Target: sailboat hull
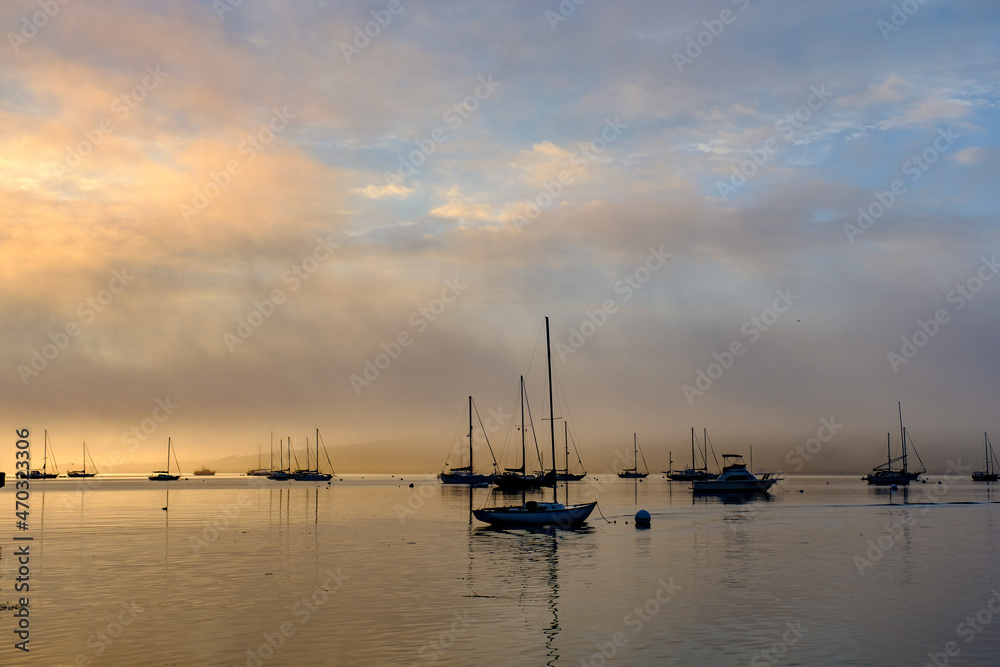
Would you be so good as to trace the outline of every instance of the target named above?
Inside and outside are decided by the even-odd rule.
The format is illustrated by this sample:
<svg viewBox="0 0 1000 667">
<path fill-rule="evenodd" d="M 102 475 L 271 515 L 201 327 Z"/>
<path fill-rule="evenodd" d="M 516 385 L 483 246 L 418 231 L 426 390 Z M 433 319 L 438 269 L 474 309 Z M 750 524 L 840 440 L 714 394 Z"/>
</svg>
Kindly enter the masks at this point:
<svg viewBox="0 0 1000 667">
<path fill-rule="evenodd" d="M 81 471 L 71 471 L 67 472 L 67 477 L 83 477 L 87 478 L 96 476 L 96 473 L 88 473 Z"/>
<path fill-rule="evenodd" d="M 529 501 L 521 506 L 500 507 L 472 510 L 476 519 L 495 526 L 526 527 L 533 527 L 551 525 L 562 527 L 579 526 L 585 522 L 595 507 L 597 502 L 572 505 L 567 506 L 560 503 L 538 503 Z"/>
<path fill-rule="evenodd" d="M 627 479 L 639 479 L 647 477 L 649 473 L 644 473 L 632 471 L 626 471 L 622 472 L 619 472 L 618 475 L 620 478 Z"/>
<path fill-rule="evenodd" d="M 173 475 L 162 473 L 160 474 L 147 476 L 150 481 L 175 481 L 179 479 L 179 475 Z"/>
<path fill-rule="evenodd" d="M 453 468 L 453 472 L 443 472 L 439 474 L 439 478 L 443 484 L 463 484 L 467 485 L 484 484 L 490 484 L 493 480 L 493 475 L 481 474 L 465 472 L 455 472 Z"/>
<path fill-rule="evenodd" d="M 912 481 L 917 479 L 921 473 L 915 473 L 896 471 L 877 471 L 867 475 L 864 479 L 871 485 L 877 485 L 886 486 L 895 484 L 898 485 L 907 485 Z"/>
</svg>

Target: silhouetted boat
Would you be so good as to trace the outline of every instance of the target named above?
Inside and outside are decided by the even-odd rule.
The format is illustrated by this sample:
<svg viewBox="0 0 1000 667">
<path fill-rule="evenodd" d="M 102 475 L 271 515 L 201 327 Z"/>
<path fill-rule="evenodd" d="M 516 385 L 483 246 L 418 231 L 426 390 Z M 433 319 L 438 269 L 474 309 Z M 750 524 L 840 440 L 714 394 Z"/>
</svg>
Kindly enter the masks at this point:
<svg viewBox="0 0 1000 667">
<path fill-rule="evenodd" d="M 675 481 L 685 481 L 708 480 L 715 479 L 719 476 L 714 473 L 709 473 L 707 465 L 707 451 L 708 447 L 707 428 L 705 432 L 705 449 L 703 458 L 705 462 L 705 468 L 698 468 L 696 465 L 695 450 L 695 443 L 694 426 L 691 430 L 692 467 L 678 471 L 672 471 L 672 463 L 671 470 L 666 472 L 668 479 Z"/>
<path fill-rule="evenodd" d="M 468 461 L 468 465 L 457 467 L 451 467 L 448 472 L 442 471 L 438 476 L 443 483 L 448 484 L 464 484 L 468 485 L 487 484 L 493 480 L 494 475 L 490 474 L 479 474 L 474 471 L 473 456 L 473 401 L 472 396 L 469 396 L 469 429 L 468 440 L 469 444 Z"/>
<path fill-rule="evenodd" d="M 781 480 L 780 473 L 765 473 L 759 478 L 748 470 L 740 454 L 723 454 L 723 472 L 715 479 L 695 480 L 692 487 L 694 492 L 705 493 L 732 493 L 745 494 L 757 492 L 766 492 L 776 483 Z"/>
<path fill-rule="evenodd" d="M 53 453 L 54 468 L 57 472 L 51 473 L 47 472 L 47 461 L 49 450 L 47 435 L 47 428 L 44 432 L 43 462 L 43 466 L 41 470 L 29 470 L 28 477 L 30 479 L 51 479 L 59 477 L 57 464 Z"/>
<path fill-rule="evenodd" d="M 999 478 L 997 460 L 991 444 L 986 433 L 984 431 L 985 465 L 985 470 L 972 472 L 972 480 L 977 481 L 998 481 Z"/>
<path fill-rule="evenodd" d="M 644 478 L 648 476 L 648 472 L 639 472 L 637 464 L 638 460 L 638 454 L 639 452 L 637 442 L 637 436 L 634 432 L 634 460 L 633 458 L 634 467 L 624 469 L 617 473 L 619 477 L 628 479 L 635 478 Z"/>
<path fill-rule="evenodd" d="M 88 473 L 86 466 L 88 457 L 89 459 L 90 457 L 84 441 L 83 446 L 83 470 L 73 471 L 68 471 L 66 476 L 77 478 L 81 477 L 84 478 L 88 478 L 96 476 L 97 472 L 92 472 Z M 91 458 L 92 469 L 96 471 L 97 469 Z"/>
<path fill-rule="evenodd" d="M 568 435 L 568 421 L 564 421 L 564 435 L 565 457 L 566 469 L 556 469 L 556 477 L 557 481 L 578 481 L 584 478 L 587 474 L 585 470 L 581 473 L 573 473 L 569 472 L 568 444 L 569 440 Z M 577 450 L 578 462 L 582 465 L 582 461 Z M 536 471 L 536 475 L 541 475 L 543 471 Z"/>
<path fill-rule="evenodd" d="M 167 469 L 164 471 L 153 471 L 153 473 L 147 477 L 151 481 L 174 481 L 178 479 L 180 475 L 176 475 L 170 474 L 170 460 L 172 447 L 170 438 L 168 436 L 167 465 Z M 175 461 L 176 463 L 176 455 L 174 452 Z M 179 463 L 178 465 L 178 474 L 179 472 Z"/>
<path fill-rule="evenodd" d="M 208 469 L 208 468 L 203 466 L 200 470 L 195 470 L 193 474 L 197 476 L 214 476 L 216 473 L 216 471 Z"/>
<path fill-rule="evenodd" d="M 279 462 L 280 468 L 276 470 L 272 470 L 270 474 L 267 475 L 267 479 L 275 481 L 285 481 L 293 479 L 295 475 L 291 470 L 291 462 L 292 458 L 290 436 L 288 439 L 288 467 L 286 468 L 284 463 L 283 451 L 279 440 Z"/>
<path fill-rule="evenodd" d="M 902 456 L 892 459 L 890 437 L 887 433 L 887 462 L 873 468 L 872 472 L 863 479 L 867 481 L 869 485 L 878 485 L 882 486 L 893 485 L 908 485 L 910 481 L 917 480 L 920 474 L 926 472 L 925 467 L 916 473 L 908 471 L 907 448 L 907 433 L 902 423 L 901 412 L 901 403 L 898 403 Z M 901 466 L 898 470 L 892 467 L 896 462 L 901 462 Z"/>
<path fill-rule="evenodd" d="M 553 502 L 549 503 L 544 502 L 528 501 L 519 506 L 511 506 L 495 507 L 472 510 L 475 518 L 486 523 L 499 526 L 532 527 L 547 525 L 552 525 L 563 528 L 575 527 L 585 522 L 596 505 L 596 501 L 588 503 L 567 505 L 558 502 L 558 483 L 554 481 L 556 473 L 554 412 L 553 411 L 551 353 L 549 333 L 549 318 L 545 317 L 548 373 L 551 448 L 552 454 L 552 469 L 549 474 L 553 477 Z"/>
<path fill-rule="evenodd" d="M 504 491 L 516 491 L 540 488 L 544 486 L 553 486 L 556 482 L 556 474 L 555 470 L 544 473 L 530 474 L 526 473 L 526 426 L 524 418 L 525 414 L 525 394 L 524 379 L 521 375 L 520 380 L 521 419 L 521 433 L 522 447 L 521 466 L 517 468 L 505 468 L 504 472 L 493 476 L 492 482 Z M 534 438 L 533 424 L 529 421 L 527 426 L 532 428 Z M 530 415 L 530 405 L 528 411 Z"/>
<path fill-rule="evenodd" d="M 316 469 L 309 468 L 309 461 L 308 438 L 306 443 L 307 463 L 307 468 L 303 470 L 297 470 L 293 479 L 296 481 L 330 481 L 332 478 L 332 474 L 322 473 L 319 470 L 319 450 L 320 446 L 319 431 L 317 427 L 316 432 Z M 328 464 L 330 459 L 327 454 Z"/>
<path fill-rule="evenodd" d="M 260 446 L 258 446 L 258 468 L 249 470 L 246 474 L 248 476 L 262 476 L 266 477 L 271 475 L 274 472 L 273 467 L 273 430 L 271 436 L 270 451 L 271 449 L 271 468 L 266 469 L 261 467 L 261 453 Z"/>
</svg>

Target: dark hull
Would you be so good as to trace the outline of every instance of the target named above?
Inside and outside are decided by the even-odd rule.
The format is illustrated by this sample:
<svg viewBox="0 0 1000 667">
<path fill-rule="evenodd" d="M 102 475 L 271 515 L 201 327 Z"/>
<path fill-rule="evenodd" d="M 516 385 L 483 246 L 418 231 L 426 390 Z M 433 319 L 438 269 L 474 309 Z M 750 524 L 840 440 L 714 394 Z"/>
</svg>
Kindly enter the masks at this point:
<svg viewBox="0 0 1000 667">
<path fill-rule="evenodd" d="M 445 484 L 462 484 L 466 485 L 487 484 L 493 482 L 493 475 L 469 473 L 467 472 L 443 472 L 438 475 L 441 482 Z"/>
<path fill-rule="evenodd" d="M 551 525 L 562 528 L 569 528 L 576 527 L 584 523 L 596 505 L 596 501 L 589 503 L 576 505 L 564 506 L 557 508 L 548 503 L 527 503 L 523 506 L 517 507 L 507 507 L 487 508 L 473 511 L 475 518 L 479 520 L 494 526 L 515 527 L 533 527 Z"/>
<path fill-rule="evenodd" d="M 84 478 L 94 477 L 97 473 L 87 473 L 80 471 L 71 471 L 67 473 L 67 477 L 86 477 Z"/>
<path fill-rule="evenodd" d="M 691 482 L 696 481 L 712 480 L 716 479 L 719 475 L 703 471 L 685 470 L 683 471 L 667 473 L 667 478 L 673 481 Z"/>
<path fill-rule="evenodd" d="M 972 481 L 986 481 L 988 482 L 997 481 L 1000 477 L 997 473 L 973 472 L 972 475 Z"/>
<path fill-rule="evenodd" d="M 492 481 L 496 485 L 503 491 L 514 491 L 530 489 L 534 489 L 553 486 L 555 482 L 555 477 L 551 472 L 541 476 L 531 475 L 523 475 L 515 473 L 507 473 L 495 476 Z"/>
<path fill-rule="evenodd" d="M 907 485 L 912 481 L 917 480 L 921 473 L 913 473 L 898 471 L 876 471 L 863 478 L 871 485 L 875 485 L 886 486 L 895 484 L 898 485 Z"/>
</svg>

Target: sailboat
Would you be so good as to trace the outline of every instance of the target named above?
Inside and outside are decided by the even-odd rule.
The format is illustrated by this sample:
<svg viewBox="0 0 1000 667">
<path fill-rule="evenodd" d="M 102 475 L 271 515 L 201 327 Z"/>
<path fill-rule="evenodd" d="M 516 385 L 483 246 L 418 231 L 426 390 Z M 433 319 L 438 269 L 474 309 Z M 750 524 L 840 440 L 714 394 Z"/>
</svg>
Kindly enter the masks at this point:
<svg viewBox="0 0 1000 667">
<path fill-rule="evenodd" d="M 863 478 L 871 485 L 908 485 L 912 480 L 916 480 L 927 470 L 923 468 L 917 472 L 908 471 L 907 448 L 907 434 L 902 422 L 901 413 L 901 403 L 898 403 L 902 453 L 900 457 L 893 459 L 891 453 L 891 436 L 887 433 L 887 462 L 874 467 L 871 473 Z M 893 469 L 892 465 L 897 462 L 901 462 L 901 468 Z"/>
<path fill-rule="evenodd" d="M 515 491 L 527 489 L 535 489 L 545 486 L 553 486 L 556 482 L 556 472 L 530 474 L 526 474 L 526 427 L 524 419 L 525 415 L 525 389 L 523 375 L 520 380 L 521 420 L 521 466 L 516 468 L 505 468 L 505 472 L 493 476 L 492 482 L 503 491 Z M 534 433 L 533 426 L 529 423 L 528 425 Z"/>
<path fill-rule="evenodd" d="M 566 528 L 578 526 L 586 521 L 596 505 L 596 501 L 578 504 L 563 504 L 558 502 L 558 484 L 553 482 L 553 499 L 552 503 L 528 501 L 519 506 L 511 506 L 495 507 L 473 510 L 473 514 L 477 520 L 497 526 L 534 527 L 548 525 Z M 551 362 L 551 349 L 549 331 L 549 318 L 545 317 L 549 395 L 550 427 L 552 458 L 552 468 L 549 474 L 556 477 L 555 436 L 555 419 L 553 409 L 552 371 Z"/>
<path fill-rule="evenodd" d="M 634 479 L 640 479 L 648 476 L 648 472 L 639 472 L 637 465 L 638 457 L 639 453 L 637 441 L 637 436 L 634 432 L 634 448 L 633 467 L 624 469 L 618 473 L 619 478 Z"/>
<path fill-rule="evenodd" d="M 96 471 L 97 468 L 89 454 L 84 441 L 83 446 L 83 470 L 70 471 L 66 472 L 68 477 L 80 477 L 87 478 L 96 476 L 97 472 L 92 472 L 88 473 L 86 466 L 88 457 L 91 461 L 92 469 Z"/>
<path fill-rule="evenodd" d="M 568 444 L 569 440 L 568 433 L 568 422 L 564 420 L 564 436 L 565 458 L 566 469 L 558 469 L 556 472 L 556 477 L 558 481 L 578 481 L 584 478 L 587 474 L 585 469 L 582 473 L 571 473 L 569 470 L 569 461 Z M 577 451 L 578 462 L 583 465 Z"/>
<path fill-rule="evenodd" d="M 291 444 L 289 436 L 288 441 L 288 468 L 284 464 L 283 453 L 281 441 L 279 441 L 279 462 L 280 468 L 272 471 L 266 478 L 273 481 L 284 481 L 294 479 L 295 473 L 291 472 Z"/>
<path fill-rule="evenodd" d="M 972 472 L 972 479 L 975 481 L 998 481 L 1000 477 L 998 470 L 997 459 L 987 435 L 984 431 L 984 437 L 985 459 L 986 461 L 985 470 Z"/>
<path fill-rule="evenodd" d="M 473 401 L 472 396 L 469 396 L 469 432 L 468 436 L 469 446 L 469 457 L 467 466 L 453 467 L 447 472 L 442 471 L 438 476 L 443 483 L 448 484 L 465 484 L 469 485 L 484 484 L 490 483 L 493 479 L 493 474 L 478 474 L 474 472 L 473 457 Z"/>
<path fill-rule="evenodd" d="M 266 477 L 272 474 L 273 470 L 261 467 L 261 453 L 260 446 L 258 446 L 258 468 L 249 470 L 246 474 L 248 476 L 262 476 Z M 271 468 L 273 468 L 273 430 L 271 433 L 271 441 L 270 445 L 271 453 Z M 196 470 L 195 474 L 199 474 Z M 207 474 L 206 472 L 201 474 Z"/>
<path fill-rule="evenodd" d="M 316 432 L 316 469 L 314 470 L 309 468 L 308 449 L 308 438 L 306 447 L 307 457 L 307 469 L 297 471 L 293 479 L 296 481 L 330 481 L 333 474 L 323 473 L 319 472 L 319 450 L 320 444 L 319 431 L 317 427 Z M 328 463 L 329 458 L 327 454 Z"/>
<path fill-rule="evenodd" d="M 149 481 L 174 481 L 178 479 L 180 475 L 179 474 L 175 475 L 170 474 L 170 459 L 172 447 L 170 438 L 168 436 L 167 463 L 167 469 L 164 471 L 152 471 L 154 473 L 148 476 Z M 176 463 L 176 455 L 174 452 L 175 461 Z M 178 465 L 178 474 L 179 472 L 179 463 Z"/>
<path fill-rule="evenodd" d="M 53 473 L 47 473 L 47 461 L 49 449 L 46 429 L 44 432 L 43 466 L 41 470 L 29 470 L 28 477 L 30 479 L 51 479 L 59 477 L 58 469 L 53 452 L 54 469 L 57 471 Z"/>
<path fill-rule="evenodd" d="M 667 471 L 667 478 L 673 481 L 697 481 L 717 479 L 718 475 L 708 471 L 707 466 L 707 450 L 708 446 L 707 429 L 705 431 L 705 449 L 703 457 L 705 464 L 705 468 L 698 468 L 695 456 L 695 440 L 694 427 L 691 428 L 691 439 L 692 467 L 679 471 Z"/>
</svg>

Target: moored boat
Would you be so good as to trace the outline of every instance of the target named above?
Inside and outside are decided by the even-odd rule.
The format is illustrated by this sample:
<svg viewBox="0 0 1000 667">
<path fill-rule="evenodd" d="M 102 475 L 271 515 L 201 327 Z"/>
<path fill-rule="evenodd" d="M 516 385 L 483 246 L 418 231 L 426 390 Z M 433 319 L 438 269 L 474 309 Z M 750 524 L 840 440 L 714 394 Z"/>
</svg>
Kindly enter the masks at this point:
<svg viewBox="0 0 1000 667">
<path fill-rule="evenodd" d="M 476 485 L 485 483 L 488 484 L 493 480 L 494 475 L 476 473 L 474 469 L 473 456 L 473 401 L 472 396 L 469 396 L 469 427 L 468 440 L 469 444 L 468 457 L 468 465 L 455 467 L 451 467 L 448 471 L 442 471 L 438 476 L 442 483 L 449 484 L 457 484 Z"/>
<path fill-rule="evenodd" d="M 637 442 L 637 434 L 634 432 L 634 445 L 633 468 L 626 468 L 617 473 L 619 478 L 632 479 L 641 479 L 648 476 L 648 470 L 644 472 L 640 472 L 638 469 L 638 464 L 639 450 Z M 645 467 L 644 455 L 643 455 L 644 467 Z"/>
<path fill-rule="evenodd" d="M 692 487 L 695 492 L 708 493 L 737 493 L 746 494 L 758 492 L 766 492 L 775 484 L 782 479 L 779 473 L 764 473 L 759 477 L 749 471 L 741 456 L 737 454 L 723 454 L 723 472 L 715 479 L 695 480 Z"/>
<path fill-rule="evenodd" d="M 997 481 L 1000 476 L 998 473 L 997 459 L 987 435 L 984 431 L 985 465 L 985 469 L 981 471 L 976 471 L 972 472 L 972 480 L 977 481 L 984 481 L 988 482 Z"/>
<path fill-rule="evenodd" d="M 195 470 L 193 474 L 197 476 L 214 476 L 217 471 L 206 468 L 208 467 L 203 466 L 200 470 Z"/>
<path fill-rule="evenodd" d="M 871 473 L 863 478 L 870 485 L 884 486 L 899 485 L 908 485 L 927 470 L 922 467 L 921 471 L 913 472 L 908 469 L 908 461 L 907 444 L 908 436 L 901 417 L 901 403 L 898 403 L 901 444 L 901 457 L 892 458 L 891 447 L 891 436 L 887 433 L 887 462 L 874 467 Z M 898 462 L 902 464 L 900 468 L 893 468 L 893 464 Z M 914 448 L 914 452 L 919 460 L 919 456 Z"/>
<path fill-rule="evenodd" d="M 28 479 L 53 479 L 59 477 L 58 469 L 53 452 L 53 459 L 55 472 L 51 473 L 47 471 L 47 461 L 49 453 L 49 446 L 46 429 L 44 433 L 43 465 L 41 469 L 29 470 L 28 475 Z"/>
<path fill-rule="evenodd" d="M 153 473 L 147 477 L 151 481 L 174 481 L 179 479 L 179 474 L 170 474 L 170 460 L 172 448 L 171 440 L 168 436 L 167 463 L 166 470 L 162 471 L 153 471 Z M 174 452 L 175 461 L 176 463 L 176 455 Z M 179 463 L 177 466 L 179 472 Z"/>
<path fill-rule="evenodd" d="M 473 510 L 474 517 L 478 520 L 495 526 L 534 527 L 550 525 L 562 528 L 571 528 L 583 524 L 596 506 L 596 501 L 577 504 L 564 504 L 558 502 L 558 482 L 556 481 L 555 432 L 553 404 L 551 349 L 549 333 L 549 318 L 545 317 L 548 375 L 550 427 L 552 462 L 552 468 L 549 473 L 553 479 L 553 503 L 526 501 L 520 506 L 508 506 L 492 507 Z"/>
<path fill-rule="evenodd" d="M 88 478 L 96 476 L 97 467 L 95 466 L 84 441 L 83 446 L 83 470 L 72 470 L 67 472 L 67 477 L 82 478 Z M 87 472 L 87 461 L 90 457 L 93 472 Z"/>
</svg>

